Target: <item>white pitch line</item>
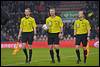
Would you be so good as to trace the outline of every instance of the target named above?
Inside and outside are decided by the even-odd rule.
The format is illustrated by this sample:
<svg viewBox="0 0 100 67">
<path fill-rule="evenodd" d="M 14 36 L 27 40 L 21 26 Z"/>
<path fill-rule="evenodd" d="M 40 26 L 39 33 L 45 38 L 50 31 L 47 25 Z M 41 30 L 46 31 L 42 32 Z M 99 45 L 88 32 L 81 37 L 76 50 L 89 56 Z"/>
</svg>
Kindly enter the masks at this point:
<svg viewBox="0 0 100 67">
<path fill-rule="evenodd" d="M 13 66 L 19 64 L 27 64 L 25 62 L 22 62 L 13 64 L 2 65 L 5 66 Z M 66 56 L 67 59 L 68 58 L 75 57 L 75 55 L 71 55 L 73 56 Z M 95 53 L 90 53 L 89 55 L 97 54 L 97 52 Z M 42 61 L 49 61 L 47 59 L 43 59 Z M 34 62 L 41 62 L 39 61 L 31 61 Z M 65 57 L 61 57 L 64 58 L 65 58 Z M 82 57 L 82 54 L 81 55 Z M 31 63 L 30 62 L 30 64 L 31 64 Z"/>
</svg>

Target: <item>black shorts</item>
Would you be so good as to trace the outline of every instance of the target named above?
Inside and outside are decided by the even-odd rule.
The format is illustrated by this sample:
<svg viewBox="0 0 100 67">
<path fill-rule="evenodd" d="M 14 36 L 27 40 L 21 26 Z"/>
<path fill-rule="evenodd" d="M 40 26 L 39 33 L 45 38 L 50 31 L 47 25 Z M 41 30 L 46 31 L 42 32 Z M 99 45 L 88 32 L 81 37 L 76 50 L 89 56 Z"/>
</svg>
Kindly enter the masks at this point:
<svg viewBox="0 0 100 67">
<path fill-rule="evenodd" d="M 22 32 L 22 43 L 24 43 L 28 42 L 29 45 L 32 45 L 33 39 L 33 34 L 34 36 L 33 32 Z"/>
<path fill-rule="evenodd" d="M 84 47 L 87 46 L 87 42 L 88 42 L 87 38 L 87 34 L 79 34 L 81 35 L 76 35 L 76 45 L 80 45 L 81 41 Z"/>
<path fill-rule="evenodd" d="M 48 33 L 48 45 L 51 45 L 55 44 L 59 45 L 59 39 L 58 34 L 60 33 Z"/>
</svg>

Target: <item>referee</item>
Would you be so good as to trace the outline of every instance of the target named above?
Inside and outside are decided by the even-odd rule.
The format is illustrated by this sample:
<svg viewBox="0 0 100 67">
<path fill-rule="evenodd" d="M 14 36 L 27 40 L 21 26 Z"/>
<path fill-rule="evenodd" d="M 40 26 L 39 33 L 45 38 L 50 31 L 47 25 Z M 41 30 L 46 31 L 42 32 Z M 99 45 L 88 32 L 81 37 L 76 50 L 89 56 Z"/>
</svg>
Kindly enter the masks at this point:
<svg viewBox="0 0 100 67">
<path fill-rule="evenodd" d="M 31 12 L 30 8 L 26 8 L 24 14 L 25 12 L 25 18 L 24 16 L 21 20 L 19 33 L 18 38 L 19 41 L 21 34 L 22 36 L 22 45 L 23 51 L 26 57 L 26 63 L 30 63 L 31 62 L 32 52 L 32 48 L 33 34 L 34 36 L 35 40 L 36 38 L 36 36 L 34 34 L 36 34 L 36 28 L 37 26 L 35 22 L 35 19 L 31 17 Z M 28 43 L 29 49 L 29 58 L 27 52 L 25 45 L 26 47 L 26 43 Z M 33 33 L 33 31 L 34 31 L 34 32 Z"/>
<path fill-rule="evenodd" d="M 90 33 L 90 29 L 91 29 L 89 21 L 86 19 L 85 20 L 84 12 L 83 11 L 79 11 L 79 19 L 76 20 L 74 24 L 74 34 L 76 42 L 75 45 L 76 43 L 76 54 L 78 59 L 77 62 L 78 65 L 81 60 L 80 57 L 80 53 L 79 48 L 81 41 L 83 45 L 84 59 L 84 63 L 86 63 L 86 60 L 87 56 L 86 58 L 87 52 L 87 48 L 86 50 L 87 43 L 89 39 Z"/>
<path fill-rule="evenodd" d="M 56 15 L 55 14 L 55 8 L 51 8 L 49 9 L 50 15 L 47 19 L 46 17 L 46 23 L 49 27 L 48 32 L 48 43 L 50 50 L 49 48 L 51 59 L 52 59 L 52 63 L 55 63 L 54 57 L 54 53 L 53 48 L 55 48 L 57 59 L 60 64 L 60 60 L 59 49 L 59 36 L 60 38 L 63 34 L 62 31 L 63 27 L 63 23 L 61 17 L 60 17 Z"/>
</svg>

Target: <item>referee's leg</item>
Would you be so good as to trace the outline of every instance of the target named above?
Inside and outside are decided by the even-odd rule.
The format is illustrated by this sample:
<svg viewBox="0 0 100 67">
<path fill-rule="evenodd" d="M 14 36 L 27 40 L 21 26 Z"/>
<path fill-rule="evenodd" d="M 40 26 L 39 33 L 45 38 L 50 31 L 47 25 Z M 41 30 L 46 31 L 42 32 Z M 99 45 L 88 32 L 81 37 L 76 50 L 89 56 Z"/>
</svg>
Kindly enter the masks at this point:
<svg viewBox="0 0 100 67">
<path fill-rule="evenodd" d="M 52 63 L 55 63 L 54 56 L 53 45 L 54 44 L 48 44 L 49 46 L 49 50 L 52 61 Z"/>
<path fill-rule="evenodd" d="M 32 54 L 32 44 L 29 44 L 29 64 L 31 62 Z"/>
<path fill-rule="evenodd" d="M 29 47 L 29 64 L 31 62 L 32 54 L 32 48 L 33 36 L 33 32 L 29 33 L 28 41 Z"/>
<path fill-rule="evenodd" d="M 59 63 L 60 63 L 60 59 L 59 48 L 59 44 L 55 44 L 54 47 L 55 45 L 56 54 L 58 62 Z"/>
<path fill-rule="evenodd" d="M 80 60 L 81 62 L 80 55 L 80 51 L 79 51 L 81 39 L 80 40 L 80 36 L 77 36 L 76 39 L 76 44 L 75 42 L 76 47 L 75 52 L 76 50 L 76 54 L 78 59 L 77 60 L 77 64 L 79 64 Z"/>
<path fill-rule="evenodd" d="M 26 46 L 27 38 L 27 34 L 26 33 L 22 33 L 22 48 L 24 53 L 26 57 L 26 63 L 28 63 L 28 57 L 27 50 L 25 46 Z"/>
<path fill-rule="evenodd" d="M 77 58 L 77 63 L 78 65 L 81 60 L 80 57 L 80 52 L 79 47 L 81 46 L 77 45 L 76 46 L 76 51 L 75 49 L 78 60 Z"/>
<path fill-rule="evenodd" d="M 87 56 L 85 55 L 87 55 L 87 51 L 86 46 L 83 46 L 84 56 L 84 63 L 86 63 Z"/>
<path fill-rule="evenodd" d="M 26 46 L 26 43 L 22 43 L 22 48 L 24 53 L 26 57 L 26 63 L 28 63 L 28 57 L 27 50 L 25 46 Z"/>
<path fill-rule="evenodd" d="M 84 54 L 84 63 L 86 63 L 87 55 L 87 49 L 86 48 L 88 40 L 87 39 L 87 35 L 83 35 L 82 39 L 83 37 L 82 41 Z"/>
<path fill-rule="evenodd" d="M 60 39 L 58 35 L 59 35 L 58 32 L 54 38 L 54 45 L 55 49 L 58 62 L 59 64 L 60 62 L 60 58 L 59 47 L 59 43 Z"/>
</svg>

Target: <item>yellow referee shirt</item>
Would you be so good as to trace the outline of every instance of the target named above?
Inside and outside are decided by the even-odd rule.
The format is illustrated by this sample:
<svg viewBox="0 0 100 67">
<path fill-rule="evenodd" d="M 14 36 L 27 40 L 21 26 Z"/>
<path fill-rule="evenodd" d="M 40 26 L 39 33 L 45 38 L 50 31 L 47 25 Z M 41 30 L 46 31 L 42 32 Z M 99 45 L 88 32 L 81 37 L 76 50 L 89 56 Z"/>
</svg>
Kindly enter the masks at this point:
<svg viewBox="0 0 100 67">
<path fill-rule="evenodd" d="M 74 30 L 76 30 L 76 35 L 79 34 L 87 34 L 88 33 L 88 29 L 91 29 L 89 21 L 85 19 L 84 19 L 80 21 L 79 19 L 75 21 L 74 26 Z"/>
<path fill-rule="evenodd" d="M 34 28 L 38 27 L 37 26 L 35 22 L 35 19 L 31 17 L 25 18 L 24 16 L 21 20 L 20 28 L 22 29 L 22 32 L 32 32 Z"/>
<path fill-rule="evenodd" d="M 54 18 L 50 16 L 50 18 L 49 16 L 46 20 L 46 23 L 49 27 L 49 31 L 47 32 L 52 33 L 56 33 L 61 32 L 61 27 L 63 27 L 63 23 L 61 17 L 57 16 L 54 17 Z"/>
</svg>

